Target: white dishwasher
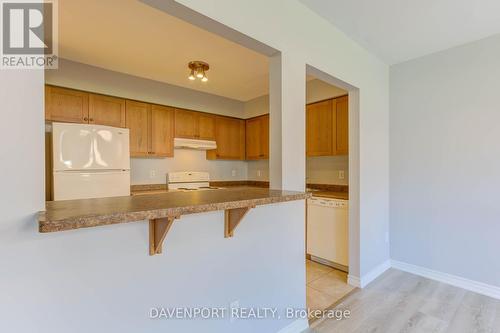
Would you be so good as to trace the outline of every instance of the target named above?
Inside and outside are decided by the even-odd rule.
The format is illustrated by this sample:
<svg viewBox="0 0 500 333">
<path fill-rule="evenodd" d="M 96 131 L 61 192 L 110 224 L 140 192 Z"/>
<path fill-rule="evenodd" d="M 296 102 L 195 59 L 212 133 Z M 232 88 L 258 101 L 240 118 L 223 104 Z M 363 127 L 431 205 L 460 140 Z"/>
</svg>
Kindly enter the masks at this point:
<svg viewBox="0 0 500 333">
<path fill-rule="evenodd" d="M 327 264 L 346 271 L 348 270 L 348 200 L 335 199 L 318 197 L 313 197 L 307 200 L 307 254 L 311 255 L 311 259 Z"/>
</svg>

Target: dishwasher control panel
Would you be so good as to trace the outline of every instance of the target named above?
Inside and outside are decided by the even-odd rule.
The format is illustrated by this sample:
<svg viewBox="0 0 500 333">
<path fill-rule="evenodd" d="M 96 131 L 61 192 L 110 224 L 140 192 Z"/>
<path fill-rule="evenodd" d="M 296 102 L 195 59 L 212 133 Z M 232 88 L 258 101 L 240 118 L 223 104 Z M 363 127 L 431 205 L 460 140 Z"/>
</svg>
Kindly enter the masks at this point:
<svg viewBox="0 0 500 333">
<path fill-rule="evenodd" d="M 315 205 L 327 207 L 340 208 L 347 208 L 348 206 L 348 200 L 336 199 L 325 198 L 317 197 L 313 197 L 308 199 L 308 204 L 311 205 Z"/>
</svg>

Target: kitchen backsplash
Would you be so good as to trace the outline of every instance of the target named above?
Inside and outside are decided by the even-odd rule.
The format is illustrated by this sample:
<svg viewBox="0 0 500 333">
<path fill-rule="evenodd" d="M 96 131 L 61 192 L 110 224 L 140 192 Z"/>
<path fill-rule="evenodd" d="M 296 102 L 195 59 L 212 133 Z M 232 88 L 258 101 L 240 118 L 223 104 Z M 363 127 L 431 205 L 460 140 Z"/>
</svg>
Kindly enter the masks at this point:
<svg viewBox="0 0 500 333">
<path fill-rule="evenodd" d="M 321 157 L 308 157 L 306 161 L 306 182 L 316 184 L 348 185 L 348 156 L 323 156 Z M 248 180 L 265 181 L 269 181 L 269 164 L 268 160 L 261 160 L 257 161 L 248 161 Z M 344 174 L 342 179 L 341 174 L 342 170 Z"/>
<path fill-rule="evenodd" d="M 308 157 L 306 163 L 306 183 L 321 184 L 348 185 L 348 156 L 324 156 L 320 157 Z M 342 175 L 342 170 L 343 172 L 343 178 Z"/>
<path fill-rule="evenodd" d="M 247 180 L 247 163 L 244 161 L 238 161 L 206 160 L 206 151 L 201 151 L 189 149 L 175 149 L 174 158 L 131 158 L 131 185 L 144 184 L 159 184 L 166 183 L 166 173 L 180 171 L 202 171 L 209 172 L 212 180 L 222 180 L 226 181 L 237 180 Z"/>
</svg>

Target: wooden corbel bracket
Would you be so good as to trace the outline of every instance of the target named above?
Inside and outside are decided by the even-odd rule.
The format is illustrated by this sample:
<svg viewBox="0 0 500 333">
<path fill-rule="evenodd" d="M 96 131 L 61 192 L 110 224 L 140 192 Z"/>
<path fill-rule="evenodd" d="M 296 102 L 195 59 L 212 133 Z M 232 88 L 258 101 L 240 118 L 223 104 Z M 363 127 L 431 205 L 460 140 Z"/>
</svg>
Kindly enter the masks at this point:
<svg viewBox="0 0 500 333">
<path fill-rule="evenodd" d="M 224 234 L 225 238 L 228 238 L 233 237 L 234 229 L 238 226 L 241 221 L 251 208 L 255 208 L 255 205 L 251 206 L 239 208 L 227 209 L 225 211 L 225 221 Z"/>
<path fill-rule="evenodd" d="M 162 252 L 163 243 L 167 234 L 175 219 L 181 218 L 178 216 L 169 216 L 169 217 L 154 219 L 149 220 L 149 253 L 152 257 L 152 255 L 161 254 Z"/>
</svg>

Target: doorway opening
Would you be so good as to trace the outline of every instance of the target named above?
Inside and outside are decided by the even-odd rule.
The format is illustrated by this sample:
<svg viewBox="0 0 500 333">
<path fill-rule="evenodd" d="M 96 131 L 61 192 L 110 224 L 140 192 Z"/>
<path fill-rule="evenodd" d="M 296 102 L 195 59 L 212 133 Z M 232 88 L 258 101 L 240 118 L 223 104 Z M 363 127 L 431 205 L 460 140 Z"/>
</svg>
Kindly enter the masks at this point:
<svg viewBox="0 0 500 333">
<path fill-rule="evenodd" d="M 357 168 L 351 155 L 356 153 L 356 148 L 351 149 L 350 140 L 350 129 L 355 127 L 350 122 L 357 116 L 349 114 L 358 112 L 354 100 L 358 95 L 355 88 L 335 78 L 308 65 L 306 79 L 306 188 L 313 196 L 307 200 L 306 219 L 306 287 L 307 307 L 313 310 L 324 310 L 335 305 L 353 291 L 356 287 L 349 278 L 349 274 L 356 271 L 356 260 L 350 250 L 355 242 L 355 218 L 351 219 L 350 180 L 355 178 Z M 351 170 L 355 174 L 351 178 Z M 357 201 L 353 200 L 356 208 Z"/>
</svg>

